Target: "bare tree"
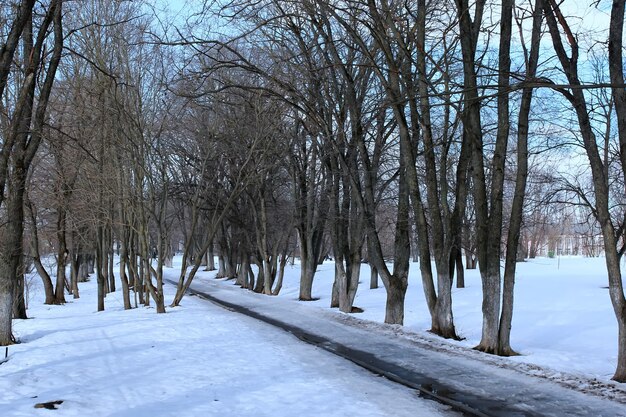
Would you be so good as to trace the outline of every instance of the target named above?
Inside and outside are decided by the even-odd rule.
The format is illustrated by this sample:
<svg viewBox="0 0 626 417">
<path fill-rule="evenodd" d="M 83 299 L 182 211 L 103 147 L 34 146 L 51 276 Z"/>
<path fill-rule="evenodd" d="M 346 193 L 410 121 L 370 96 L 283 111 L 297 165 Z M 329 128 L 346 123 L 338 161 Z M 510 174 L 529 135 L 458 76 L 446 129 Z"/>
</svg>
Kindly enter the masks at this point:
<svg viewBox="0 0 626 417">
<path fill-rule="evenodd" d="M 62 0 L 53 0 L 45 7 L 42 21 L 34 22 L 30 11 L 26 14 L 25 23 L 19 30 L 18 37 L 21 33 L 24 50 L 24 74 L 19 87 L 19 95 L 13 110 L 13 118 L 8 127 L 8 141 L 12 149 L 3 144 L 3 151 L 11 167 L 8 182 L 6 209 L 6 227 L 0 242 L 0 345 L 9 345 L 13 338 L 11 330 L 13 309 L 14 289 L 19 272 L 22 255 L 24 223 L 24 197 L 28 172 L 42 139 L 47 107 L 63 47 L 62 8 Z M 48 58 L 44 45 L 47 41 L 50 26 L 54 27 L 54 39 L 53 54 Z M 4 197 L 4 176 L 0 180 L 1 191 Z M 7 72 L 12 57 L 5 57 L 7 61 Z M 1 169 L 0 176 L 7 172 Z M 38 80 L 43 80 L 38 88 Z M 30 2 L 25 2 L 23 6 L 27 6 Z M 27 12 L 20 7 L 20 12 Z M 18 21 L 23 16 L 19 14 Z M 35 95 L 38 99 L 35 105 Z"/>
</svg>

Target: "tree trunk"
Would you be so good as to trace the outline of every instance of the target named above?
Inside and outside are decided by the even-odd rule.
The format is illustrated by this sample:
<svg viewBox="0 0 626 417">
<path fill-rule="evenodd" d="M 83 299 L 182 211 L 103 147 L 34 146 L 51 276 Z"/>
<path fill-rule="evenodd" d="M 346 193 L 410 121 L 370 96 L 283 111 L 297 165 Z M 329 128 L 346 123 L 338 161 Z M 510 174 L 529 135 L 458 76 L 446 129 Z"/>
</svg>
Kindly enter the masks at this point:
<svg viewBox="0 0 626 417">
<path fill-rule="evenodd" d="M 485 266 L 481 267 L 480 274 L 481 272 L 483 298 L 482 307 L 483 321 L 481 341 L 474 349 L 493 354 L 497 354 L 499 350 L 498 345 L 501 285 L 500 280 L 499 262 L 495 265 L 491 264 L 489 269 Z"/>
<path fill-rule="evenodd" d="M 466 267 L 467 270 L 472 270 L 477 268 L 477 261 L 476 257 L 472 254 L 472 252 L 466 249 L 465 249 Z"/>
<path fill-rule="evenodd" d="M 582 85 L 578 77 L 578 45 L 575 37 L 555 1 L 550 0 L 544 9 L 544 12 L 554 48 L 569 83 L 572 87 L 565 94 L 576 113 L 579 125 L 580 132 L 591 170 L 595 199 L 592 209 L 602 231 L 609 283 L 609 293 L 618 324 L 618 363 L 613 379 L 620 382 L 626 382 L 626 336 L 624 332 L 624 324 L 626 320 L 626 300 L 624 296 L 623 285 L 617 250 L 618 238 L 616 231 L 620 229 L 612 223 L 609 199 L 611 178 L 607 178 L 606 169 L 599 152 L 598 143 L 589 114 L 587 100 L 582 90 L 578 88 Z M 620 159 L 622 175 L 626 174 L 626 95 L 623 88 L 623 77 L 622 43 L 625 0 L 615 0 L 612 7 L 609 37 L 609 69 L 618 124 L 618 133 L 620 145 Z M 571 53 L 569 56 L 562 39 L 564 31 Z"/>
<path fill-rule="evenodd" d="M 255 284 L 255 276 L 251 266 L 250 264 L 248 267 L 248 286 L 247 288 L 251 290 L 254 288 Z"/>
<path fill-rule="evenodd" d="M 242 256 L 241 266 L 238 275 L 238 283 L 241 287 L 246 289 L 249 288 L 249 271 L 248 273 L 250 263 L 249 261 L 249 257 L 247 254 Z"/>
<path fill-rule="evenodd" d="M 354 303 L 355 298 L 358 288 L 359 281 L 361 268 L 361 252 L 359 247 L 358 252 L 353 253 L 351 257 L 351 262 L 347 271 L 348 285 L 347 289 L 346 302 L 346 306 L 345 308 L 346 312 L 355 312 Z"/>
<path fill-rule="evenodd" d="M 126 264 L 128 255 L 128 251 L 127 247 L 128 243 L 128 238 L 127 240 L 128 233 L 125 229 L 125 225 L 121 227 L 124 229 L 121 233 L 119 252 L 119 274 L 122 287 L 124 309 L 127 310 L 132 309 L 130 297 L 129 281 L 126 272 Z"/>
<path fill-rule="evenodd" d="M 24 216 L 23 201 L 26 174 L 23 167 L 18 163 L 17 169 L 13 172 L 9 182 L 7 197 L 5 230 L 0 237 L 0 346 L 6 346 L 13 343 L 12 327 L 13 307 L 15 290 L 19 273 L 20 261 L 22 254 Z"/>
<path fill-rule="evenodd" d="M 108 237 L 107 241 L 108 263 L 109 292 L 116 292 L 116 286 L 114 270 L 114 249 L 113 232 L 112 227 L 113 226 L 109 225 L 107 236 Z"/>
<path fill-rule="evenodd" d="M 499 331 L 498 354 L 504 356 L 509 356 L 518 354 L 510 347 L 510 335 L 512 324 L 514 296 L 515 274 L 518 257 L 518 253 L 523 215 L 523 209 L 525 197 L 528 171 L 528 142 L 529 120 L 533 92 L 532 88 L 525 88 L 523 91 L 518 119 L 517 148 L 517 167 L 515 188 L 508 228 L 502 299 L 502 308 Z M 534 9 L 533 24 L 530 55 L 527 71 L 527 78 L 531 79 L 535 76 L 538 63 L 543 9 L 543 0 L 537 0 Z"/>
<path fill-rule="evenodd" d="M 214 246 L 213 243 L 211 243 L 208 250 L 207 255 L 207 261 L 208 259 L 206 271 L 213 271 L 216 269 L 215 266 Z"/>
<path fill-rule="evenodd" d="M 13 309 L 13 314 L 14 318 L 19 319 L 27 319 L 26 303 L 25 298 L 25 284 L 24 275 L 22 272 L 17 278 L 15 290 L 15 295 Z"/>
<path fill-rule="evenodd" d="M 404 301 L 407 287 L 406 283 L 399 280 L 392 280 L 387 288 L 387 293 L 385 311 L 385 323 L 392 324 L 403 324 L 404 314 Z"/>
<path fill-rule="evenodd" d="M 66 277 L 66 262 L 67 256 L 66 233 L 66 219 L 67 217 L 65 208 L 59 207 L 57 215 L 56 229 L 58 247 L 57 250 L 57 265 L 56 282 L 55 297 L 57 303 L 61 304 L 66 302 L 64 292 Z"/>
<path fill-rule="evenodd" d="M 86 254 L 86 273 L 87 275 L 96 273 L 95 272 L 95 257 L 93 253 L 90 253 Z"/>
<path fill-rule="evenodd" d="M 624 71 L 623 52 L 624 20 L 626 1 L 622 0 L 614 0 L 612 5 L 609 36 L 609 67 L 612 95 L 615 105 L 617 120 L 620 149 L 620 159 L 623 177 L 626 174 L 626 92 L 623 87 L 624 81 Z M 619 265 L 619 257 L 613 258 L 617 242 L 608 240 L 605 236 L 605 252 L 610 253 L 611 257 L 606 258 L 609 274 L 609 291 L 611 300 L 618 323 L 619 332 L 618 337 L 618 363 L 613 379 L 620 382 L 626 382 L 626 303 L 621 272 Z"/>
<path fill-rule="evenodd" d="M 270 260 L 263 260 L 262 264 L 264 269 L 264 281 L 262 293 L 268 295 L 272 295 L 272 289 L 273 283 L 275 279 L 275 270 L 271 266 Z"/>
<path fill-rule="evenodd" d="M 45 298 L 44 304 L 48 305 L 55 304 L 54 290 L 51 278 L 45 269 L 43 265 L 39 256 L 33 256 L 33 261 L 38 274 L 41 278 L 43 283 L 44 288 Z"/>
<path fill-rule="evenodd" d="M 462 255 L 460 249 L 453 249 L 452 262 L 455 265 L 451 265 L 451 268 L 456 268 L 456 288 L 465 288 L 465 283 L 464 268 L 462 260 Z"/>
<path fill-rule="evenodd" d="M 370 264 L 370 289 L 376 289 L 379 287 L 378 280 L 378 273 L 377 269 L 374 265 Z"/>
<path fill-rule="evenodd" d="M 13 297 L 21 259 L 23 255 L 24 203 L 26 180 L 30 165 L 42 140 L 42 133 L 48 102 L 63 48 L 62 1 L 56 0 L 49 5 L 46 18 L 43 19 L 36 37 L 37 41 L 33 45 L 32 1 L 25 2 L 19 10 L 0 57 L 0 89 L 4 89 L 9 71 L 12 65 L 13 55 L 21 35 L 24 48 L 24 55 L 29 57 L 24 64 L 24 74 L 21 85 L 16 86 L 19 93 L 9 132 L 8 138 L 4 138 L 2 152 L 4 169 L 0 169 L 0 204 L 3 202 L 7 169 L 4 163 L 11 155 L 11 167 L 7 192 L 7 200 L 5 229 L 0 239 L 0 345 L 7 345 L 13 342 L 12 329 Z M 44 35 L 54 22 L 54 49 L 44 74 L 43 49 Z M 35 108 L 36 79 L 42 79 L 37 103 Z M 15 146 L 8 147 L 8 142 Z"/>
<path fill-rule="evenodd" d="M 96 260 L 97 290 L 97 311 L 104 311 L 105 307 L 105 303 L 104 303 L 106 291 L 106 286 L 105 277 L 103 272 L 103 268 L 105 268 L 105 261 L 103 257 L 104 248 L 103 247 L 103 226 L 98 224 L 97 229 L 97 243 Z"/>
<path fill-rule="evenodd" d="M 265 270 L 263 266 L 263 262 L 257 259 L 256 258 L 255 262 L 258 268 L 258 273 L 256 283 L 254 287 L 253 286 L 253 291 L 257 293 L 262 293 L 265 282 Z"/>
<path fill-rule="evenodd" d="M 27 196 L 25 196 L 25 205 L 31 221 L 31 256 L 37 272 L 43 282 L 45 298 L 44 304 L 50 305 L 55 303 L 54 287 L 50 276 L 42 264 L 39 249 L 38 225 L 37 225 L 35 208 L 33 206 Z"/>
<path fill-rule="evenodd" d="M 345 276 L 345 271 L 343 271 L 343 266 L 341 265 L 343 261 L 337 256 L 335 256 L 335 260 L 334 277 L 333 283 L 331 291 L 331 297 L 330 308 L 338 308 L 340 304 L 339 299 L 339 281 L 344 278 L 339 275 L 343 273 Z"/>
<path fill-rule="evenodd" d="M 218 271 L 216 275 L 216 278 L 223 278 L 227 276 L 226 271 L 224 257 L 221 253 L 218 256 L 218 263 L 219 267 Z"/>
<path fill-rule="evenodd" d="M 168 268 L 173 268 L 173 260 L 174 254 L 172 248 L 171 242 L 168 242 L 166 249 L 166 252 L 164 262 L 164 266 Z"/>
<path fill-rule="evenodd" d="M 314 300 L 312 296 L 312 286 L 317 263 L 315 258 L 312 254 L 308 254 L 303 257 L 301 253 L 301 273 L 299 295 L 299 301 L 310 301 Z"/>
<path fill-rule="evenodd" d="M 277 295 L 281 292 L 280 291 L 282 288 L 285 269 L 288 259 L 288 258 L 287 254 L 282 254 L 281 257 L 279 264 L 278 278 L 277 279 L 276 284 L 272 292 L 273 295 Z"/>
</svg>

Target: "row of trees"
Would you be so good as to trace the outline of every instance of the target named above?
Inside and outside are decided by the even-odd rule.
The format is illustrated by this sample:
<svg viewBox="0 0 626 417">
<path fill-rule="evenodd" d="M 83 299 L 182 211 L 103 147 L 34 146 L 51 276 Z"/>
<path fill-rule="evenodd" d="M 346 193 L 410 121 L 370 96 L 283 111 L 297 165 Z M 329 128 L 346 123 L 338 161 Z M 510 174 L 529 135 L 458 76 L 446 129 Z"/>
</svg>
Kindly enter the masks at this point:
<svg viewBox="0 0 626 417">
<path fill-rule="evenodd" d="M 179 248 L 184 256 L 173 307 L 179 304 L 200 267 L 213 268 L 214 249 L 219 256 L 219 275 L 235 278 L 240 286 L 267 294 L 278 294 L 287 260 L 297 254 L 301 262 L 300 300 L 313 300 L 312 285 L 318 263 L 332 253 L 336 267 L 331 306 L 351 313 L 364 258 L 370 264 L 372 288 L 382 281 L 387 293 L 385 322 L 402 325 L 410 257 L 419 257 L 422 283 L 435 335 L 457 339 L 452 310 L 452 285 L 463 286 L 463 252 L 468 267 L 477 262 L 482 281 L 483 332 L 477 350 L 502 355 L 515 355 L 510 343 L 516 263 L 536 233 L 533 219 L 544 216 L 544 201 L 576 205 L 576 213 L 588 212 L 603 233 L 612 303 L 619 323 L 619 356 L 615 380 L 626 381 L 626 311 L 619 261 L 623 251 L 623 194 L 626 147 L 622 59 L 623 1 L 614 1 L 608 33 L 609 57 L 598 54 L 595 66 L 579 64 L 578 39 L 556 1 L 501 2 L 469 1 L 265 0 L 254 2 L 200 2 L 185 24 L 174 26 L 148 3 L 123 1 L 40 2 L 21 0 L 1 9 L 7 26 L 0 58 L 0 94 L 3 100 L 1 153 L 0 344 L 11 343 L 11 316 L 23 316 L 23 271 L 31 259 L 45 283 L 46 303 L 64 303 L 66 293 L 79 297 L 79 283 L 92 268 L 98 283 L 98 310 L 105 309 L 105 295 L 121 283 L 125 308 L 154 302 L 157 312 L 164 312 L 163 271 Z M 589 173 L 572 178 L 559 172 L 533 169 L 546 163 L 555 152 L 587 156 Z M 49 274 L 41 258 L 50 251 L 56 256 L 56 274 Z M 229 36 L 210 35 L 209 24 L 228 27 Z M 568 119 L 568 124 L 544 119 L 544 115 Z"/>
</svg>

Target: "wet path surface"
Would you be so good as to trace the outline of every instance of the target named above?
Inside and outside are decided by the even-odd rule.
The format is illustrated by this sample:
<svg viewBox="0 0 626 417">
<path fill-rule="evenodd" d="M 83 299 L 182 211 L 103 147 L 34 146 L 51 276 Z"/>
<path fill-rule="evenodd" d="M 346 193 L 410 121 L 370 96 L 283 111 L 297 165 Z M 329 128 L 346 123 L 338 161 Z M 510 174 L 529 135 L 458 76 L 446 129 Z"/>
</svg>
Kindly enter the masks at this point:
<svg viewBox="0 0 626 417">
<path fill-rule="evenodd" d="M 197 280 L 192 286 L 190 292 L 228 309 L 254 318 L 283 329 L 304 341 L 345 358 L 375 373 L 419 391 L 422 396 L 439 401 L 468 416 L 588 416 L 601 417 L 626 416 L 626 406 L 612 401 L 570 390 L 552 382 L 449 353 L 426 349 L 401 338 L 333 320 L 327 312 L 319 312 L 293 302 L 250 293 L 214 280 Z"/>
</svg>

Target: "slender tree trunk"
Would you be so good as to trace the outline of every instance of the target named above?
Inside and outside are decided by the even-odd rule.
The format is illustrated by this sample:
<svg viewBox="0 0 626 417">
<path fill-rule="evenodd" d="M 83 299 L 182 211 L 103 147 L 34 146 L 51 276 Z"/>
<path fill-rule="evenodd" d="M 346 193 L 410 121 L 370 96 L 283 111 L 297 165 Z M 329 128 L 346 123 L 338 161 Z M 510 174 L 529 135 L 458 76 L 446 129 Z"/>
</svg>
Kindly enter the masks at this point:
<svg viewBox="0 0 626 417">
<path fill-rule="evenodd" d="M 278 276 L 275 287 L 274 288 L 272 292 L 273 295 L 278 295 L 280 292 L 282 288 L 284 276 L 285 269 L 288 259 L 288 258 L 287 254 L 282 254 L 280 259 L 279 266 Z"/>
<path fill-rule="evenodd" d="M 614 0 L 612 5 L 609 36 L 609 71 L 612 88 L 612 96 L 615 103 L 620 149 L 620 159 L 623 176 L 626 176 L 626 92 L 623 87 L 624 81 L 623 43 L 626 0 Z M 616 370 L 613 379 L 620 382 L 626 382 L 626 303 L 621 272 L 619 265 L 619 257 L 612 255 L 618 242 L 609 240 L 605 235 L 604 242 L 605 250 L 610 256 L 605 255 L 609 274 L 609 291 L 610 297 L 618 323 L 618 358 Z M 603 230 L 604 235 L 609 232 Z"/>
<path fill-rule="evenodd" d="M 44 304 L 50 305 L 55 303 L 54 287 L 50 276 L 44 267 L 41 260 L 39 249 L 38 224 L 37 226 L 35 209 L 30 202 L 26 195 L 25 201 L 25 205 L 31 221 L 31 256 L 38 274 L 42 280 L 44 288 L 45 299 Z"/>
<path fill-rule="evenodd" d="M 74 299 L 80 298 L 79 290 L 78 286 L 79 276 L 80 267 L 78 263 L 78 255 L 74 254 L 75 250 L 71 250 L 71 271 L 70 269 L 71 276 L 71 283 L 72 295 Z"/>
<path fill-rule="evenodd" d="M 108 267 L 109 289 L 110 292 L 116 292 L 116 285 L 114 271 L 114 243 L 112 225 L 109 225 L 107 236 Z M 112 218 L 112 212 L 111 215 Z"/>
<path fill-rule="evenodd" d="M 507 246 L 504 273 L 502 308 L 499 332 L 498 354 L 505 356 L 517 355 L 510 345 L 510 335 L 512 324 L 514 296 L 515 275 L 522 222 L 528 170 L 528 142 L 529 120 L 533 89 L 529 88 L 524 88 L 518 118 L 517 165 L 516 182 L 509 223 L 507 238 Z M 527 78 L 532 80 L 535 76 L 538 63 L 543 9 L 543 0 L 536 0 L 534 10 L 530 56 L 527 71 Z"/>
<path fill-rule="evenodd" d="M 67 255 L 66 232 L 67 215 L 65 207 L 58 207 L 56 229 L 58 247 L 57 254 L 57 265 L 56 282 L 55 297 L 57 303 L 62 304 L 66 302 L 64 292 L 66 277 L 66 263 Z"/>
<path fill-rule="evenodd" d="M 462 260 L 462 255 L 460 249 L 453 249 L 453 254 L 451 257 L 451 269 L 456 267 L 456 288 L 465 288 L 465 281 L 464 268 Z"/>
<path fill-rule="evenodd" d="M 130 297 L 129 281 L 126 272 L 126 264 L 128 255 L 128 251 L 127 247 L 128 243 L 128 233 L 124 224 L 121 228 L 122 232 L 120 233 L 119 264 L 119 272 L 120 280 L 122 287 L 122 291 L 124 307 L 125 311 L 126 310 L 132 309 Z M 120 213 L 125 209 L 120 208 Z"/>
<path fill-rule="evenodd" d="M 13 314 L 14 318 L 19 319 L 27 319 L 26 303 L 25 296 L 25 283 L 24 274 L 20 273 L 17 278 L 16 283 L 15 292 L 15 296 L 13 308 Z"/>
<path fill-rule="evenodd" d="M 33 256 L 33 261 L 35 265 L 36 270 L 38 274 L 41 278 L 43 283 L 44 288 L 45 298 L 44 304 L 50 305 L 56 303 L 56 300 L 54 296 L 54 290 L 51 278 L 45 269 L 43 265 L 39 256 Z"/>
<path fill-rule="evenodd" d="M 97 288 L 97 311 L 104 311 L 105 307 L 105 297 L 106 291 L 105 284 L 106 286 L 103 270 L 105 266 L 105 261 L 103 255 L 104 250 L 103 245 L 103 226 L 98 224 L 97 229 L 97 239 L 96 264 Z"/>
</svg>

